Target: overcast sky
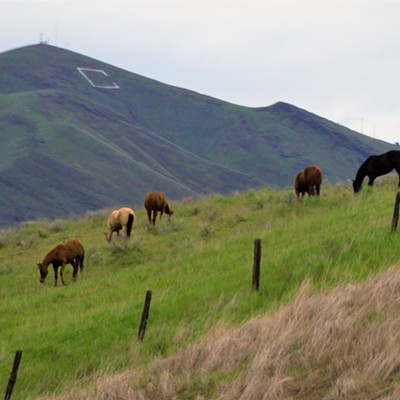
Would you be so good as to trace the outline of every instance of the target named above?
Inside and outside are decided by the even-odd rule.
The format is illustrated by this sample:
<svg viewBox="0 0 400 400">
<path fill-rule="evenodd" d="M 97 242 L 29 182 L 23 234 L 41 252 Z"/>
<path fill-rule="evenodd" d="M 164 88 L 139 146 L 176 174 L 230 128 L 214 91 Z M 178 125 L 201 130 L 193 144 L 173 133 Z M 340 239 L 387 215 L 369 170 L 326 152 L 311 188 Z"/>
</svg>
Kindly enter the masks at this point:
<svg viewBox="0 0 400 400">
<path fill-rule="evenodd" d="M 279 101 L 284 101 L 370 136 L 392 143 L 400 141 L 400 1 L 370 0 L 314 0 L 273 1 L 267 0 L 80 0 L 76 1 L 0 0 L 0 52 L 36 43 L 42 40 L 159 81 L 194 91 L 236 104 L 253 107 L 267 106 Z"/>
</svg>

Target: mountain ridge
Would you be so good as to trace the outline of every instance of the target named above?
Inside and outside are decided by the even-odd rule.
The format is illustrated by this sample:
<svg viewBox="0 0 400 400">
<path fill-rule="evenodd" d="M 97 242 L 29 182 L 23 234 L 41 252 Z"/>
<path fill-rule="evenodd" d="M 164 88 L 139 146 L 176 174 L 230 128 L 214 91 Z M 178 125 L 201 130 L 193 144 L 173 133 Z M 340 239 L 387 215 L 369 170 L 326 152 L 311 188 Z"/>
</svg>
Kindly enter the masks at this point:
<svg viewBox="0 0 400 400">
<path fill-rule="evenodd" d="M 215 192 L 226 193 L 265 186 L 280 188 L 292 185 L 294 175 L 307 164 L 317 164 L 322 167 L 327 181 L 334 183 L 351 178 L 359 165 L 369 154 L 386 152 L 395 146 L 357 133 L 298 107 L 282 102 L 265 107 L 252 108 L 233 104 L 188 90 L 168 85 L 70 51 L 40 43 L 0 54 L 0 190 L 3 195 L 0 201 L 0 226 L 6 226 L 41 217 L 60 218 L 98 208 L 141 204 L 145 191 L 162 190 L 173 200 Z M 47 176 L 45 170 L 52 174 L 41 180 L 40 175 Z M 51 197 L 40 196 L 47 191 Z M 86 190 L 79 185 L 86 182 Z"/>
</svg>

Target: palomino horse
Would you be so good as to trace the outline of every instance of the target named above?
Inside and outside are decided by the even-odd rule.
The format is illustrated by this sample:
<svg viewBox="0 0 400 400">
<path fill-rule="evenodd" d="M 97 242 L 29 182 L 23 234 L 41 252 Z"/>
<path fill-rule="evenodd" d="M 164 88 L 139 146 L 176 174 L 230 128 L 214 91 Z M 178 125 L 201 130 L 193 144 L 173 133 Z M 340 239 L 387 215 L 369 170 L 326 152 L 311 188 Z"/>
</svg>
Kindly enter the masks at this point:
<svg viewBox="0 0 400 400">
<path fill-rule="evenodd" d="M 54 270 L 55 282 L 54 286 L 57 286 L 58 274 L 58 267 L 61 266 L 60 273 L 62 284 L 65 285 L 63 274 L 65 267 L 68 263 L 72 265 L 74 270 L 73 273 L 73 280 L 75 283 L 78 273 L 78 269 L 83 270 L 84 266 L 84 249 L 82 243 L 76 239 L 70 239 L 58 245 L 49 252 L 44 258 L 42 262 L 37 264 L 40 275 L 40 283 L 44 283 L 45 280 L 48 273 L 48 268 L 49 264 L 52 264 Z"/>
<path fill-rule="evenodd" d="M 120 230 L 123 230 L 124 235 L 126 238 L 130 238 L 132 227 L 135 219 L 135 215 L 133 210 L 127 207 L 123 207 L 112 211 L 109 215 L 107 221 L 107 226 L 106 230 L 105 235 L 107 242 L 110 242 L 112 237 L 113 232 L 116 232 L 119 237 Z"/>
<path fill-rule="evenodd" d="M 320 187 L 322 183 L 323 179 L 323 174 L 321 169 L 317 166 L 308 166 L 298 173 L 295 179 L 294 186 L 296 195 L 298 200 L 300 199 L 300 194 L 303 198 L 306 192 L 309 196 L 313 196 L 316 194 L 318 197 L 320 193 Z"/>
<path fill-rule="evenodd" d="M 362 187 L 362 182 L 367 175 L 369 179 L 368 185 L 372 186 L 375 179 L 380 176 L 390 173 L 394 168 L 399 176 L 399 181 L 398 185 L 400 188 L 400 151 L 396 150 L 392 150 L 380 155 L 372 155 L 367 158 L 360 167 L 353 182 L 353 187 L 354 193 L 358 193 Z"/>
<path fill-rule="evenodd" d="M 164 212 L 170 217 L 173 213 L 169 206 L 164 193 L 160 192 L 150 192 L 145 195 L 144 206 L 147 212 L 149 224 L 155 226 L 156 218 L 157 216 L 157 212 L 160 212 L 160 220 Z"/>
</svg>

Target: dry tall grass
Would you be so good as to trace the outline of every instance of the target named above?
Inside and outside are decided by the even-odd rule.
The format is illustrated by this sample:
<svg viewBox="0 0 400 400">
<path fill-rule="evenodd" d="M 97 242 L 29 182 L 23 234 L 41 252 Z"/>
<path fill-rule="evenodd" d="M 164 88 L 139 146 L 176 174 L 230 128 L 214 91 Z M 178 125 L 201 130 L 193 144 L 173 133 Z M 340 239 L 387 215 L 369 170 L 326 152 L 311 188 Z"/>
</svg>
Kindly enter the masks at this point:
<svg viewBox="0 0 400 400">
<path fill-rule="evenodd" d="M 365 283 L 337 288 L 327 294 L 312 294 L 310 286 L 305 282 L 292 304 L 270 315 L 251 320 L 239 328 L 217 328 L 208 339 L 181 353 L 167 359 L 157 361 L 144 373 L 130 372 L 101 379 L 93 391 L 86 393 L 76 391 L 59 399 L 133 400 L 154 399 L 218 399 L 222 400 L 289 399 L 319 400 L 324 399 L 373 399 L 398 400 L 400 396 L 400 270 L 393 268 Z"/>
</svg>

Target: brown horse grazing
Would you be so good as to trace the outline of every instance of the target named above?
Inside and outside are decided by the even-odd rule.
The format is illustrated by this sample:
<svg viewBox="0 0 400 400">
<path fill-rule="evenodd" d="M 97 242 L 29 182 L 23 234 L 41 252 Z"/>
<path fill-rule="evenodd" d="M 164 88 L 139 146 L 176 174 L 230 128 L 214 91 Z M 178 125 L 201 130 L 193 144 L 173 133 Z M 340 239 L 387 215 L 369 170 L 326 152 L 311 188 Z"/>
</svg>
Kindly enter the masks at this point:
<svg viewBox="0 0 400 400">
<path fill-rule="evenodd" d="M 296 195 L 298 201 L 300 198 L 300 194 L 303 198 L 306 192 L 309 196 L 313 196 L 316 194 L 318 197 L 320 193 L 320 187 L 322 183 L 323 179 L 323 173 L 321 169 L 317 166 L 308 166 L 302 171 L 298 173 L 295 179 L 294 186 Z"/>
<path fill-rule="evenodd" d="M 164 212 L 170 217 L 173 213 L 169 206 L 164 193 L 160 192 L 150 192 L 145 195 L 144 206 L 147 212 L 149 224 L 155 226 L 156 219 L 157 215 L 157 212 L 161 212 L 160 217 L 161 218 Z"/>
<path fill-rule="evenodd" d="M 58 245 L 45 256 L 42 262 L 37 264 L 40 276 L 40 283 L 44 283 L 45 280 L 48 273 L 48 268 L 49 264 L 52 264 L 54 270 L 55 282 L 54 286 L 57 286 L 58 274 L 58 267 L 61 266 L 61 270 L 60 273 L 62 284 L 65 285 L 63 274 L 65 267 L 68 263 L 72 265 L 74 270 L 73 273 L 73 280 L 75 283 L 78 272 L 78 269 L 83 270 L 84 266 L 84 249 L 82 243 L 76 239 L 70 239 Z"/>
<path fill-rule="evenodd" d="M 106 230 L 105 235 L 107 242 L 110 242 L 112 237 L 113 232 L 117 232 L 118 237 L 120 230 L 123 230 L 124 235 L 126 238 L 130 238 L 132 228 L 135 218 L 135 214 L 133 210 L 127 207 L 123 207 L 112 211 L 109 215 L 107 221 L 107 226 Z"/>
</svg>

